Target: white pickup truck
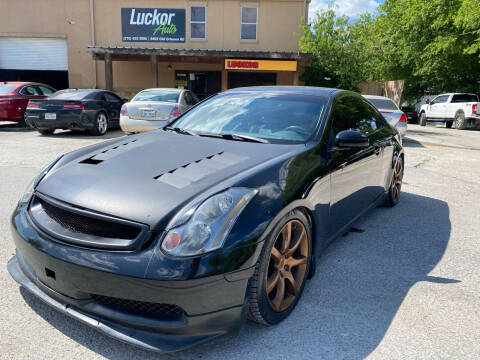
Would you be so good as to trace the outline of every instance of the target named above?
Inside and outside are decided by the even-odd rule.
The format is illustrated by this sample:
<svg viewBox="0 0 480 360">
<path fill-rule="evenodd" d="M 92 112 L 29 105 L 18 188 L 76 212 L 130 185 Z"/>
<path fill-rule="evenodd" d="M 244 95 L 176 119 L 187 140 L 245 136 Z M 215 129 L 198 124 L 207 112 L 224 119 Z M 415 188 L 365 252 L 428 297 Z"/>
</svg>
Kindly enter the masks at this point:
<svg viewBox="0 0 480 360">
<path fill-rule="evenodd" d="M 441 122 L 445 122 L 447 128 L 451 128 L 455 121 L 455 129 L 465 129 L 471 125 L 480 125 L 480 105 L 478 96 L 474 94 L 456 93 L 452 93 L 448 94 L 441 94 L 426 104 L 421 106 L 419 117 L 419 122 L 421 126 L 425 126 L 428 121 Z"/>
</svg>

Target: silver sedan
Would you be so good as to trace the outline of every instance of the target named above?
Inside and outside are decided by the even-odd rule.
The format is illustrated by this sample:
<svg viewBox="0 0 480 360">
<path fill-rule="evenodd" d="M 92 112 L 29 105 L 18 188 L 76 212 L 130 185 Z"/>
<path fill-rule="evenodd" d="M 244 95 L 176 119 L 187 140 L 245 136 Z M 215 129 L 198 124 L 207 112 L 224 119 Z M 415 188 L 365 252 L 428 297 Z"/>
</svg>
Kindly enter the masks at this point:
<svg viewBox="0 0 480 360">
<path fill-rule="evenodd" d="M 147 131 L 159 128 L 166 125 L 169 120 L 175 118 L 195 104 L 199 101 L 195 94 L 188 90 L 167 88 L 154 88 L 142 90 L 131 101 L 123 105 L 120 114 L 120 126 L 123 131 L 128 134 Z"/>
<path fill-rule="evenodd" d="M 396 128 L 399 133 L 402 137 L 406 134 L 407 130 L 407 116 L 403 111 L 399 109 L 397 105 L 389 98 L 381 96 L 363 95 L 363 97 L 370 101 L 382 114 L 389 123 Z"/>
</svg>

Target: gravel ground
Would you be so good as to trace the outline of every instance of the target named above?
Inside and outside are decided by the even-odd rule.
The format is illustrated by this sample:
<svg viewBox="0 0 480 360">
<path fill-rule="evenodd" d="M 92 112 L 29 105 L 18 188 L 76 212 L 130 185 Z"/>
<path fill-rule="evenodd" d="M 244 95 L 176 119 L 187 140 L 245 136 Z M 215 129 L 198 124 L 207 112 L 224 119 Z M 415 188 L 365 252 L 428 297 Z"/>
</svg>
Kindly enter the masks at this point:
<svg viewBox="0 0 480 360">
<path fill-rule="evenodd" d="M 480 359 L 480 273 L 478 269 L 479 247 L 480 151 L 474 150 L 479 146 L 480 132 L 448 130 L 432 127 L 411 126 L 406 145 L 406 163 L 405 182 L 400 203 L 394 208 L 376 208 L 354 225 L 365 231 L 341 237 L 326 250 L 318 262 L 316 275 L 308 284 L 297 308 L 287 320 L 275 327 L 268 328 L 246 323 L 239 336 L 220 339 L 177 354 L 162 356 L 134 348 L 111 339 L 78 322 L 56 312 L 19 287 L 8 275 L 5 264 L 15 251 L 9 232 L 9 216 L 31 178 L 46 164 L 60 154 L 102 140 L 69 132 L 43 138 L 35 132 L 0 132 L 0 172 L 2 183 L 0 190 L 0 240 L 3 245 L 0 251 L 0 359 L 97 359 L 101 358 L 124 359 L 243 359 L 247 358 L 278 359 L 290 358 L 317 359 Z M 120 132 L 111 132 L 108 137 L 121 136 Z"/>
</svg>

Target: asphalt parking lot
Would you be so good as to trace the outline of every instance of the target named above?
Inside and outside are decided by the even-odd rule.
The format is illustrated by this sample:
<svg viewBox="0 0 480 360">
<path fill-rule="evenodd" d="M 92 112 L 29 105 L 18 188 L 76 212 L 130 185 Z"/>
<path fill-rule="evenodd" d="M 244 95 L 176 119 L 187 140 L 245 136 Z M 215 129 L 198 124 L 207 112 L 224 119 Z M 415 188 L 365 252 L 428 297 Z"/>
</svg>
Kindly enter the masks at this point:
<svg viewBox="0 0 480 360">
<path fill-rule="evenodd" d="M 269 328 L 247 323 L 238 337 L 228 337 L 173 355 L 160 355 L 140 350 L 108 338 L 80 323 L 54 311 L 18 286 L 10 277 L 6 269 L 7 262 L 14 252 L 9 230 L 9 216 L 31 178 L 46 164 L 61 154 L 105 139 L 63 131 L 53 136 L 42 136 L 32 131 L 0 131 L 0 240 L 2 244 L 0 251 L 0 358 L 94 359 L 99 358 L 124 359 L 240 359 L 251 358 L 274 359 L 298 358 L 307 359 L 480 359 L 480 274 L 478 270 L 480 255 L 479 237 L 480 219 L 480 131 L 461 131 L 430 126 L 425 128 L 411 124 L 405 142 L 406 160 L 405 180 L 399 205 L 393 209 L 378 207 L 355 224 L 364 233 L 352 233 L 340 238 L 329 247 L 318 261 L 316 276 L 308 283 L 299 305 L 287 320 L 277 326 Z M 119 131 L 108 133 L 107 137 L 123 136 Z"/>
</svg>

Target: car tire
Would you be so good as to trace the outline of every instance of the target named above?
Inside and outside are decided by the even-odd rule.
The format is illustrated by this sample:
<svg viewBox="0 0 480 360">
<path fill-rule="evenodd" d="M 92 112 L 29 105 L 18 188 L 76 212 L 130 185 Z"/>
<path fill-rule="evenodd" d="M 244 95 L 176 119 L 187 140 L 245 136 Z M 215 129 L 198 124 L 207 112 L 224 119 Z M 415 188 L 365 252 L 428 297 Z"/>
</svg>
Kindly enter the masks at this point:
<svg viewBox="0 0 480 360">
<path fill-rule="evenodd" d="M 49 129 L 45 130 L 38 130 L 38 132 L 42 135 L 50 135 L 54 133 L 55 131 L 55 129 Z"/>
<path fill-rule="evenodd" d="M 386 205 L 390 207 L 394 207 L 398 203 L 401 191 L 403 181 L 404 167 L 404 160 L 402 156 L 399 156 L 396 161 L 394 166 L 392 180 L 388 192 L 387 196 Z"/>
<path fill-rule="evenodd" d="M 26 127 L 30 127 L 26 120 L 25 111 L 23 111 L 19 122 L 19 126 L 23 128 Z"/>
<path fill-rule="evenodd" d="M 467 123 L 464 112 L 462 111 L 458 111 L 455 115 L 455 128 L 459 130 L 463 130 L 466 129 L 467 125 Z"/>
<path fill-rule="evenodd" d="M 446 121 L 446 128 L 452 128 L 453 124 L 453 121 Z"/>
<path fill-rule="evenodd" d="M 95 122 L 94 126 L 90 131 L 91 134 L 95 136 L 101 136 L 105 135 L 108 130 L 108 118 L 105 112 L 101 111 L 96 115 Z"/>
<path fill-rule="evenodd" d="M 423 111 L 420 115 L 419 121 L 419 125 L 422 126 L 426 126 L 426 115 Z"/>
<path fill-rule="evenodd" d="M 250 286 L 248 296 L 249 303 L 248 318 L 253 321 L 266 326 L 270 326 L 278 323 L 283 320 L 292 312 L 300 298 L 309 274 L 312 258 L 312 237 L 311 228 L 308 220 L 304 213 L 299 210 L 294 210 L 279 221 L 265 242 L 263 250 L 256 267 Z"/>
</svg>

